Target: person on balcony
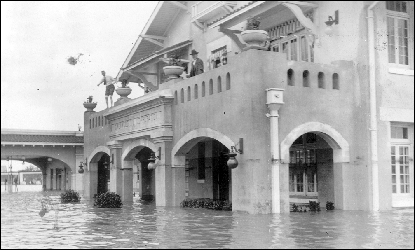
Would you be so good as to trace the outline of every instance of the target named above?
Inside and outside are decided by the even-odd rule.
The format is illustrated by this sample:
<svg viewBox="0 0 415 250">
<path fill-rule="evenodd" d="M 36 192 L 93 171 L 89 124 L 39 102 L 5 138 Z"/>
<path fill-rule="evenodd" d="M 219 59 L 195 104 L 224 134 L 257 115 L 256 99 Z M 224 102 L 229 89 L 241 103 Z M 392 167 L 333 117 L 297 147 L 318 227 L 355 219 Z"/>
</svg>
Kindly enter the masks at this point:
<svg viewBox="0 0 415 250">
<path fill-rule="evenodd" d="M 191 77 L 195 76 L 204 72 L 204 64 L 202 60 L 198 58 L 198 53 L 194 48 L 191 53 L 193 60 L 191 63 L 191 67 L 190 74 L 189 76 Z"/>
<path fill-rule="evenodd" d="M 112 77 L 108 75 L 105 74 L 105 71 L 101 71 L 103 77 L 97 86 L 98 86 L 103 83 L 106 87 L 105 94 L 105 98 L 107 107 L 108 109 L 108 97 L 110 97 L 111 104 L 111 108 L 113 105 L 113 101 L 112 96 L 114 92 L 115 88 L 114 83 L 115 82 L 117 81 Z"/>
</svg>

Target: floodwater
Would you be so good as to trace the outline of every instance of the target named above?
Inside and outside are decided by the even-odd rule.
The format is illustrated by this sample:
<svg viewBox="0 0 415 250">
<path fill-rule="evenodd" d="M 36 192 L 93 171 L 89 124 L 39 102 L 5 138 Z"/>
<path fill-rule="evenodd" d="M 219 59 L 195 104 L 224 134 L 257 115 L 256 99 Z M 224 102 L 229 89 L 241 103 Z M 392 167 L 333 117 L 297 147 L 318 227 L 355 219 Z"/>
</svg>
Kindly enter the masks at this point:
<svg viewBox="0 0 415 250">
<path fill-rule="evenodd" d="M 276 215 L 251 215 L 241 212 L 215 211 L 204 209 L 190 209 L 157 207 L 153 204 L 136 201 L 132 204 L 126 204 L 120 209 L 95 208 L 91 203 L 84 201 L 78 204 L 59 204 L 58 193 L 22 192 L 10 194 L 2 191 L 1 198 L 1 248 L 199 248 L 409 248 L 414 249 L 414 209 L 410 208 L 379 212 L 345 211 L 340 210 Z M 41 202 L 48 195 L 52 200 L 50 209 L 42 218 L 39 214 L 41 207 Z"/>
</svg>

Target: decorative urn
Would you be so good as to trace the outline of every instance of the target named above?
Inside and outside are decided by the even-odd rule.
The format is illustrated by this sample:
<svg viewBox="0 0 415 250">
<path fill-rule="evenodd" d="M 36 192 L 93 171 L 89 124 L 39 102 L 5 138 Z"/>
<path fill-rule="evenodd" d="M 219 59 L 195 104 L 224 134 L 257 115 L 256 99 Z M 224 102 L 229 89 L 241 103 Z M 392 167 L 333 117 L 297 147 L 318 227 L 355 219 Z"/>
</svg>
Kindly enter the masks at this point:
<svg viewBox="0 0 415 250">
<path fill-rule="evenodd" d="M 91 102 L 84 102 L 83 105 L 86 109 L 87 107 L 87 111 L 94 111 L 92 110 L 96 107 L 97 103 L 93 102 L 95 103 Z"/>
<path fill-rule="evenodd" d="M 183 75 L 184 68 L 180 66 L 174 65 L 171 65 L 163 67 L 164 74 L 170 78 L 168 79 L 175 79 L 179 78 L 182 73 Z"/>
<path fill-rule="evenodd" d="M 132 91 L 133 90 L 129 87 L 120 87 L 115 90 L 120 97 L 123 98 L 127 98 L 127 97 Z"/>
</svg>

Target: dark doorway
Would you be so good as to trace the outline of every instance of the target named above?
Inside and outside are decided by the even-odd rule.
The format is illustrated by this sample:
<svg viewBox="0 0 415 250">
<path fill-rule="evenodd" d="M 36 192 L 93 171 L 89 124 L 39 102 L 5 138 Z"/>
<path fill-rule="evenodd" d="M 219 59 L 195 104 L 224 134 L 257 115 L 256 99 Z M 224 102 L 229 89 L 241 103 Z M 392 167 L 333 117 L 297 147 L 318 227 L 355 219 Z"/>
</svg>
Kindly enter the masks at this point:
<svg viewBox="0 0 415 250">
<path fill-rule="evenodd" d="M 149 162 L 148 160 L 151 156 L 152 150 L 146 147 L 142 149 L 136 154 L 135 158 L 140 161 L 141 165 L 141 169 L 139 171 L 140 175 L 139 173 L 140 196 L 142 200 L 151 201 L 155 200 L 155 171 L 153 170 L 149 170 L 148 167 Z"/>
<path fill-rule="evenodd" d="M 57 190 L 61 190 L 62 188 L 61 183 L 62 185 L 62 169 L 56 169 L 57 180 L 56 181 L 56 188 Z"/>
<path fill-rule="evenodd" d="M 99 194 L 104 193 L 109 191 L 110 177 L 110 159 L 109 155 L 105 154 L 104 154 L 98 162 L 98 184 L 97 193 Z"/>
<path fill-rule="evenodd" d="M 213 199 L 225 200 L 229 201 L 230 181 L 231 176 L 229 167 L 227 166 L 228 154 L 229 150 L 222 144 L 218 140 L 213 140 L 212 155 L 212 165 Z"/>
</svg>

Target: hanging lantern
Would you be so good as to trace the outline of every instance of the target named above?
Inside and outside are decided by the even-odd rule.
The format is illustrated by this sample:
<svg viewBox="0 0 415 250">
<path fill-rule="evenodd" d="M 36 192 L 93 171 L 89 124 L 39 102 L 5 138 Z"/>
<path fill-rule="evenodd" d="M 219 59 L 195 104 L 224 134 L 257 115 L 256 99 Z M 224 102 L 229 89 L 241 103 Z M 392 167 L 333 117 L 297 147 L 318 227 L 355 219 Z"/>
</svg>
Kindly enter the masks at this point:
<svg viewBox="0 0 415 250">
<path fill-rule="evenodd" d="M 232 168 L 230 169 L 234 169 L 238 166 L 238 162 L 236 158 L 234 157 L 237 155 L 234 151 L 232 147 L 232 152 L 229 153 L 229 158 L 227 162 L 228 167 Z"/>
<path fill-rule="evenodd" d="M 148 168 L 150 170 L 152 170 L 156 169 L 157 166 L 155 162 L 156 158 L 155 157 L 155 153 L 153 152 L 152 151 L 151 156 L 148 160 L 149 161 Z"/>
<path fill-rule="evenodd" d="M 80 170 L 79 168 L 78 173 L 83 174 L 84 172 L 83 166 L 82 163 L 79 165 Z"/>
</svg>

